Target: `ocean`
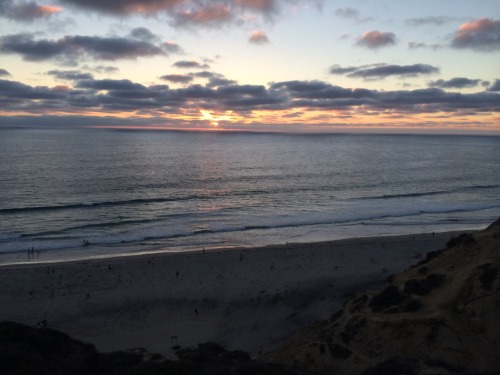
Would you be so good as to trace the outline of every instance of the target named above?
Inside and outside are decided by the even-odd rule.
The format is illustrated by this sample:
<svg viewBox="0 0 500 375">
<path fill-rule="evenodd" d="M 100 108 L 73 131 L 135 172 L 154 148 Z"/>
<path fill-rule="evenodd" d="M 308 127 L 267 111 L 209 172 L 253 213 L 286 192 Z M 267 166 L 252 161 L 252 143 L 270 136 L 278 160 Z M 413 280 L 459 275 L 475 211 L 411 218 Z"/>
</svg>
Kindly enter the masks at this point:
<svg viewBox="0 0 500 375">
<path fill-rule="evenodd" d="M 312 134 L 146 131 L 91 129 L 0 129 L 0 263 L 77 259 L 159 251 L 179 251 L 319 241 L 347 238 L 483 228 L 500 216 L 500 136 Z"/>
</svg>

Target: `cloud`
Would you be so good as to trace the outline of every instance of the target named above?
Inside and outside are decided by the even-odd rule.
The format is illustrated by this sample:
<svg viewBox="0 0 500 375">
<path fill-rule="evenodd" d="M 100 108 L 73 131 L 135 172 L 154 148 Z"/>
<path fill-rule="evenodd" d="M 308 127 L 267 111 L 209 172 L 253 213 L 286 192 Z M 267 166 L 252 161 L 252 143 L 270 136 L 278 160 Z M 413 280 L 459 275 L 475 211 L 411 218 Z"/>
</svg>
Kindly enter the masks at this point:
<svg viewBox="0 0 500 375">
<path fill-rule="evenodd" d="M 500 50 L 500 20 L 495 20 L 487 18 L 483 18 L 462 24 L 456 32 L 452 41 L 451 46 L 454 48 L 465 49 L 469 49 L 482 52 L 491 52 Z"/>
<path fill-rule="evenodd" d="M 68 70 L 64 71 L 58 70 L 52 70 L 46 73 L 53 76 L 54 76 L 58 79 L 63 80 L 69 80 L 73 81 L 84 80 L 89 80 L 94 79 L 92 75 L 88 73 L 83 73 L 79 71 L 75 70 Z"/>
<path fill-rule="evenodd" d="M 456 18 L 444 16 L 427 16 L 429 17 L 412 18 L 407 20 L 406 23 L 407 23 L 412 26 L 425 26 L 429 25 L 434 26 L 439 26 L 456 21 Z"/>
<path fill-rule="evenodd" d="M 178 68 L 187 69 L 194 69 L 192 68 L 201 69 L 208 69 L 210 68 L 208 64 L 203 63 L 203 64 L 196 61 L 188 60 L 181 60 L 174 63 L 173 66 Z"/>
<path fill-rule="evenodd" d="M 207 87 L 216 87 L 223 86 L 234 85 L 238 83 L 236 81 L 220 77 L 213 77 L 211 78 L 210 78 L 207 84 Z"/>
<path fill-rule="evenodd" d="M 85 79 L 77 83 L 76 87 L 79 88 L 93 89 L 98 91 L 103 90 L 107 90 L 111 91 L 115 90 L 122 91 L 135 91 L 139 90 L 143 91 L 145 90 L 145 86 L 138 84 L 126 79 L 118 80 L 107 79 L 101 80 Z"/>
<path fill-rule="evenodd" d="M 243 25 L 249 18 L 261 17 L 269 19 L 279 12 L 280 8 L 289 4 L 294 5 L 301 2 L 308 4 L 308 0 L 197 0 L 193 1 L 181 0 L 108 0 L 104 1 L 98 0 L 58 0 L 63 4 L 80 8 L 95 12 L 119 16 L 136 15 L 146 15 L 146 16 L 163 14 L 167 15 L 173 25 L 178 27 L 207 26 L 216 27 L 232 21 Z"/>
<path fill-rule="evenodd" d="M 374 19 L 371 17 L 365 17 L 361 16 L 360 12 L 357 10 L 351 7 L 347 7 L 345 8 L 340 8 L 336 9 L 335 14 L 338 17 L 349 19 L 351 19 L 359 23 L 366 22 Z"/>
<path fill-rule="evenodd" d="M 426 64 L 401 65 L 378 64 L 376 65 L 368 65 L 357 67 L 342 67 L 335 65 L 330 68 L 330 74 L 344 74 L 351 78 L 378 79 L 383 79 L 390 76 L 409 77 L 414 77 L 420 75 L 425 75 L 439 73 L 439 68 Z"/>
<path fill-rule="evenodd" d="M 145 115 L 154 118 L 166 113 L 175 113 L 184 114 L 190 111 L 198 114 L 200 109 L 209 109 L 221 111 L 228 110 L 247 114 L 254 110 L 264 111 L 268 110 L 285 112 L 299 110 L 304 113 L 321 109 L 369 112 L 384 112 L 394 114 L 447 112 L 452 113 L 492 113 L 500 111 L 500 93 L 489 91 L 467 94 L 456 92 L 447 92 L 439 88 L 432 88 L 417 90 L 380 91 L 363 88 L 345 88 L 321 81 L 293 81 L 275 82 L 268 86 L 229 84 L 212 87 L 208 85 L 193 84 L 180 88 L 171 88 L 166 85 L 145 85 L 124 79 L 120 80 L 105 79 L 97 80 L 91 78 L 74 81 L 73 87 L 65 86 L 48 87 L 44 86 L 33 87 L 22 83 L 0 79 L 0 107 L 4 113 L 28 113 L 41 115 L 53 112 L 73 114 L 83 112 L 101 112 L 113 116 L 122 115 L 123 111 Z M 57 71 L 57 75 L 73 71 Z"/>
<path fill-rule="evenodd" d="M 208 79 L 206 86 L 211 88 L 215 87 L 224 86 L 234 85 L 238 83 L 234 80 L 226 79 L 222 74 L 208 71 L 204 71 L 200 72 L 192 72 L 188 75 L 194 78 L 201 78 Z"/>
<path fill-rule="evenodd" d="M 191 28 L 208 27 L 217 28 L 230 24 L 239 26 L 250 25 L 260 25 L 264 22 L 273 22 L 278 15 L 282 14 L 283 9 L 290 8 L 295 12 L 298 6 L 309 7 L 313 6 L 320 9 L 324 0 L 58 0 L 58 2 L 69 8 L 78 8 L 92 12 L 120 17 L 133 16 L 163 16 L 171 26 L 179 28 Z"/>
<path fill-rule="evenodd" d="M 10 19 L 18 21 L 27 22 L 32 22 L 38 19 L 43 18 L 49 17 L 55 14 L 60 12 L 62 8 L 54 6 L 44 5 L 39 5 L 34 2 L 18 2 L 16 3 L 10 0 L 4 0 L 0 2 L 0 16 Z"/>
<path fill-rule="evenodd" d="M 11 75 L 7 70 L 3 69 L 0 68 L 0 76 L 9 76 Z"/>
<path fill-rule="evenodd" d="M 229 20 L 233 17 L 230 6 L 220 3 L 210 3 L 208 4 L 199 5 L 198 7 L 179 11 L 174 14 L 174 21 L 175 25 L 180 25 L 184 26 L 193 25 L 208 25 L 219 26 L 220 24 Z"/>
<path fill-rule="evenodd" d="M 470 79 L 462 77 L 457 77 L 446 81 L 441 79 L 434 81 L 429 82 L 429 87 L 450 88 L 454 88 L 458 89 L 465 88 L 472 88 L 477 86 L 482 80 L 476 79 Z"/>
<path fill-rule="evenodd" d="M 425 43 L 419 42 L 415 42 L 412 41 L 408 42 L 408 48 L 412 50 L 427 48 L 431 49 L 435 51 L 439 49 L 444 48 L 445 46 L 441 44 L 435 44 L 429 45 Z"/>
<path fill-rule="evenodd" d="M 148 42 L 118 37 L 77 36 L 66 36 L 58 40 L 46 39 L 35 40 L 33 34 L 13 34 L 0 37 L 0 52 L 21 55 L 25 61 L 40 61 L 53 59 L 68 64 L 76 65 L 76 61 L 87 58 L 98 60 L 106 60 L 113 61 L 121 59 L 135 59 L 141 57 L 167 55 L 163 48 Z"/>
<path fill-rule="evenodd" d="M 345 74 L 352 73 L 364 68 L 368 67 L 379 66 L 377 65 L 365 65 L 358 67 L 351 66 L 349 67 L 341 67 L 340 65 L 336 64 L 330 68 L 330 74 L 344 75 Z M 380 64 L 383 65 L 385 64 Z"/>
<path fill-rule="evenodd" d="M 3 101 L 12 101 L 16 99 L 23 100 L 48 100 L 52 99 L 63 98 L 57 91 L 52 90 L 45 86 L 32 87 L 28 85 L 18 82 L 0 79 L 0 103 Z M 7 110 L 7 107 L 2 108 Z"/>
<path fill-rule="evenodd" d="M 161 45 L 162 48 L 169 53 L 183 54 L 183 50 L 177 43 L 170 41 L 165 41 L 167 42 L 163 42 Z"/>
<path fill-rule="evenodd" d="M 88 67 L 84 66 L 84 68 L 103 74 L 103 73 L 107 74 L 111 74 L 116 73 L 120 70 L 117 67 L 111 66 L 97 65 L 99 66 L 92 67 Z"/>
<path fill-rule="evenodd" d="M 131 30 L 130 34 L 129 32 L 129 37 L 133 39 L 135 39 L 147 42 L 152 42 L 158 39 L 159 39 L 158 36 L 153 33 L 148 29 L 144 27 L 139 27 Z"/>
<path fill-rule="evenodd" d="M 496 79 L 492 85 L 488 88 L 488 91 L 493 92 L 500 92 L 500 79 Z"/>
<path fill-rule="evenodd" d="M 416 49 L 427 48 L 428 46 L 427 44 L 420 42 L 414 42 L 410 41 L 412 42 L 408 42 L 408 45 L 409 49 Z"/>
<path fill-rule="evenodd" d="M 234 0 L 233 3 L 243 8 L 247 8 L 260 11 L 260 12 L 265 13 L 271 13 L 276 11 L 277 5 L 277 1 L 273 0 Z"/>
<path fill-rule="evenodd" d="M 103 13 L 118 15 L 139 14 L 154 15 L 160 11 L 171 10 L 185 3 L 185 0 L 105 0 L 59 0 L 60 3 L 78 7 L 88 10 Z"/>
<path fill-rule="evenodd" d="M 357 40 L 356 45 L 363 47 L 366 47 L 372 49 L 376 49 L 384 47 L 391 46 L 396 44 L 396 38 L 395 34 L 391 32 L 370 31 L 366 32 Z"/>
<path fill-rule="evenodd" d="M 193 79 L 193 77 L 189 75 L 174 74 L 170 74 L 168 75 L 164 75 L 160 77 L 160 79 L 174 83 L 181 83 L 185 84 L 190 83 Z"/>
<path fill-rule="evenodd" d="M 267 36 L 264 32 L 259 30 L 260 31 L 254 31 L 249 39 L 249 42 L 255 44 L 266 44 L 270 41 L 269 40 Z"/>
</svg>

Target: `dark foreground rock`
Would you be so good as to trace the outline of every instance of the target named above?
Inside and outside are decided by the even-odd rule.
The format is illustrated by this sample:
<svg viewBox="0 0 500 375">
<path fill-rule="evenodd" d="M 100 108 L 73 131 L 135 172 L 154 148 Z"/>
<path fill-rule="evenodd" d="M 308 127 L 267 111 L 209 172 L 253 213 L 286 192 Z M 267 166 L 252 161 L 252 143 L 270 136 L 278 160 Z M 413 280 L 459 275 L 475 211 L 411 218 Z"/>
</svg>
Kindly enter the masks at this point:
<svg viewBox="0 0 500 375">
<path fill-rule="evenodd" d="M 489 374 L 500 374 L 500 219 L 484 230 L 473 235 L 463 234 L 449 241 L 445 249 L 428 253 L 428 257 L 403 274 L 390 278 L 388 286 L 381 291 L 368 291 L 357 295 L 348 300 L 340 311 L 327 320 L 305 329 L 290 338 L 283 347 L 265 356 L 266 360 L 327 374 Z"/>
<path fill-rule="evenodd" d="M 193 349 L 180 349 L 177 353 L 179 359 L 175 361 L 169 360 L 158 354 L 152 354 L 143 349 L 137 349 L 108 353 L 98 353 L 93 345 L 78 341 L 61 332 L 46 328 L 35 328 L 12 322 L 1 322 L 0 327 L 0 374 L 7 375 L 62 375 L 137 374 L 204 374 L 208 375 L 225 374 L 274 374 L 293 375 L 305 374 L 309 372 L 287 369 L 280 365 L 267 364 L 251 359 L 246 352 L 238 351 L 228 351 L 216 343 L 204 343 Z"/>
</svg>

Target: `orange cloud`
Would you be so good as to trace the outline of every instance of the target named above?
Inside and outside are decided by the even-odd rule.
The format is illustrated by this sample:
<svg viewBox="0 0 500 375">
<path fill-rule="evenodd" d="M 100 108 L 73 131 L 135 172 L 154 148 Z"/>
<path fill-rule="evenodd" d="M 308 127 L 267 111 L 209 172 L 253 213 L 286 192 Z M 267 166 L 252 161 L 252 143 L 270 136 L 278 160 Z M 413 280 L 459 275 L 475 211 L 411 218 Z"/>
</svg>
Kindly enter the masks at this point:
<svg viewBox="0 0 500 375">
<path fill-rule="evenodd" d="M 364 33 L 358 40 L 356 43 L 357 45 L 375 49 L 387 46 L 396 45 L 396 38 L 395 34 L 391 32 L 370 31 Z"/>
<path fill-rule="evenodd" d="M 456 48 L 469 48 L 475 50 L 488 52 L 494 50 L 500 50 L 500 20 L 495 20 L 487 18 L 483 18 L 462 24 L 456 32 L 451 45 Z"/>
<path fill-rule="evenodd" d="M 258 30 L 259 31 L 254 31 L 249 39 L 249 42 L 256 44 L 265 44 L 269 42 L 269 40 L 266 34 L 262 31 Z"/>
<path fill-rule="evenodd" d="M 225 20 L 231 17 L 231 11 L 229 7 L 219 3 L 215 3 L 192 10 L 191 9 L 179 12 L 177 15 L 178 20 L 182 23 L 186 23 L 201 24 L 211 23 L 220 21 Z"/>
<path fill-rule="evenodd" d="M 46 5 L 42 5 L 38 7 L 41 13 L 46 14 L 51 14 L 61 12 L 63 8 L 55 6 Z"/>
</svg>

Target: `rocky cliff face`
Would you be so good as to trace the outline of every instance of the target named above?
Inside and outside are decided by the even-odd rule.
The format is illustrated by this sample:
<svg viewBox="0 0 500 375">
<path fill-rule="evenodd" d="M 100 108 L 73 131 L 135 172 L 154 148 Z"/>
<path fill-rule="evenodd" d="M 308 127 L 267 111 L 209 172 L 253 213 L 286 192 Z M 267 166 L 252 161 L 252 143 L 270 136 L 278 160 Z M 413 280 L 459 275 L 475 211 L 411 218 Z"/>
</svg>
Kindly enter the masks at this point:
<svg viewBox="0 0 500 375">
<path fill-rule="evenodd" d="M 382 291 L 361 293 L 348 300 L 340 311 L 327 320 L 303 330 L 291 338 L 282 348 L 267 355 L 266 360 L 289 365 L 296 365 L 305 369 L 330 374 L 395 374 L 500 373 L 500 219 L 485 230 L 472 236 L 464 234 L 451 240 L 445 249 L 429 253 L 427 258 L 403 274 L 390 278 L 388 286 Z"/>
</svg>

